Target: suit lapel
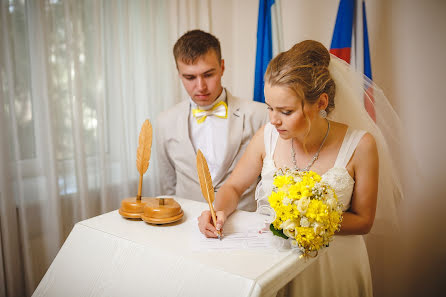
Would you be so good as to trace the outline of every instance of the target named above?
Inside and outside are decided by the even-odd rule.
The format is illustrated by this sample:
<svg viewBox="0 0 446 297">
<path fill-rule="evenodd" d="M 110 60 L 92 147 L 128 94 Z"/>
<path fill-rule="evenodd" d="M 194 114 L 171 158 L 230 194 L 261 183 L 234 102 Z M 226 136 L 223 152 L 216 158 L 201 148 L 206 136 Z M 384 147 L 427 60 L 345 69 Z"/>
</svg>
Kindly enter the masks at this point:
<svg viewBox="0 0 446 297">
<path fill-rule="evenodd" d="M 232 163 L 239 151 L 243 135 L 244 113 L 240 109 L 240 103 L 238 98 L 234 98 L 226 89 L 227 94 L 228 110 L 228 121 L 227 142 L 225 155 L 222 163 L 216 174 L 215 179 L 214 177 L 213 182 L 214 186 L 219 184 L 225 176 L 227 172 L 230 168 Z"/>
<path fill-rule="evenodd" d="M 187 164 L 184 168 L 190 168 L 190 172 L 187 173 L 195 179 L 197 175 L 196 170 L 196 161 L 195 157 L 189 157 L 191 156 L 195 156 L 196 154 L 191 141 L 189 131 L 189 122 L 190 104 L 189 100 L 184 100 L 184 106 L 180 107 L 180 112 L 178 116 L 178 121 L 179 125 L 177 126 L 178 132 L 173 134 L 178 134 L 179 148 L 177 149 L 181 150 L 180 155 L 185 156 L 183 162 Z"/>
</svg>

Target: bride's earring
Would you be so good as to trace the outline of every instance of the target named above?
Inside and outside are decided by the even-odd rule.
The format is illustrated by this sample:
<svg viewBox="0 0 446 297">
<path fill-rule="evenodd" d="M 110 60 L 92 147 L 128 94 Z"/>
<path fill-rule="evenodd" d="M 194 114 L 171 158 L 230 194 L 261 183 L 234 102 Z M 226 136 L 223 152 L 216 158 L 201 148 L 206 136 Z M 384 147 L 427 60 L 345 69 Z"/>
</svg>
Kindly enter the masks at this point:
<svg viewBox="0 0 446 297">
<path fill-rule="evenodd" d="M 319 114 L 322 118 L 326 118 L 327 116 L 327 112 L 325 110 L 321 110 L 320 109 Z"/>
</svg>

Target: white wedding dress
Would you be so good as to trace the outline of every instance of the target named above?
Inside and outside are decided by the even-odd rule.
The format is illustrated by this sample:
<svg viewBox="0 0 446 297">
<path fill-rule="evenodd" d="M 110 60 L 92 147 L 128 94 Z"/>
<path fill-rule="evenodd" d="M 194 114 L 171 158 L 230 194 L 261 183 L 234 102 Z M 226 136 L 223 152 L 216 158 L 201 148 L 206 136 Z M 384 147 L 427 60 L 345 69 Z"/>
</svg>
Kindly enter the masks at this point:
<svg viewBox="0 0 446 297">
<path fill-rule="evenodd" d="M 356 296 L 373 296 L 371 274 L 366 246 L 362 235 L 337 235 L 323 253 L 319 255 L 317 260 L 308 267 L 289 283 L 282 293 L 286 296 Z M 347 171 L 346 166 L 365 132 L 348 128 L 333 168 L 322 175 L 322 179 L 335 189 L 338 199 L 343 205 L 343 212 L 349 209 L 354 185 L 354 181 Z M 268 211 L 269 204 L 267 198 L 271 192 L 274 174 L 277 169 L 274 163 L 273 157 L 278 137 L 278 132 L 269 122 L 264 128 L 265 157 L 263 161 L 262 178 L 257 188 L 256 195 L 258 206 L 258 211 L 264 214 Z"/>
</svg>

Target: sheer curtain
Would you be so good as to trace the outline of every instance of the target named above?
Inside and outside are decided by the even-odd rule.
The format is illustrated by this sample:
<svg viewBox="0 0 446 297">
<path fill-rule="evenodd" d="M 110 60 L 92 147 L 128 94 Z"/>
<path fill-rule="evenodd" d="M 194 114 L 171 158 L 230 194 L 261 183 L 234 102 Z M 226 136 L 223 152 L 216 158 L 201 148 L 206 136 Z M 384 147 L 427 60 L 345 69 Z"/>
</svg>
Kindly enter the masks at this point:
<svg viewBox="0 0 446 297">
<path fill-rule="evenodd" d="M 173 105 L 185 94 L 178 80 L 172 55 L 172 47 L 175 40 L 188 29 L 199 28 L 210 30 L 209 20 L 210 8 L 209 1 L 183 1 L 51 0 L 1 0 L 0 13 L 0 267 L 0 296 L 30 296 L 76 222 L 119 208 L 121 199 L 136 195 L 138 178 L 135 162 L 137 141 L 141 125 L 146 118 L 154 121 L 159 112 Z M 152 151 L 152 159 L 144 180 L 143 196 L 159 194 L 155 175 L 156 151 Z"/>
</svg>

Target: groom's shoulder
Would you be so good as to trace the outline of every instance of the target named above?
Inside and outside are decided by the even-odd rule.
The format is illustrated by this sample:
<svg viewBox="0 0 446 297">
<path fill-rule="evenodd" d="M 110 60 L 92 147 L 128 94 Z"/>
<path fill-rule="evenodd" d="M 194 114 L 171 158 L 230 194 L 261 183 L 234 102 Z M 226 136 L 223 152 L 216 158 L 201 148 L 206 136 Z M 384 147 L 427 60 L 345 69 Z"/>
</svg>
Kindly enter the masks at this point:
<svg viewBox="0 0 446 297">
<path fill-rule="evenodd" d="M 185 110 L 189 108 L 189 106 L 190 102 L 187 100 L 183 100 L 163 111 L 158 115 L 156 121 L 159 123 L 164 123 L 172 121 L 177 119 L 179 115 L 186 112 Z"/>
<path fill-rule="evenodd" d="M 230 95 L 229 98 L 229 99 L 241 108 L 249 108 L 257 110 L 264 109 L 266 109 L 267 105 L 263 103 L 251 100 L 251 99 L 240 98 L 240 97 Z"/>
<path fill-rule="evenodd" d="M 246 115 L 256 117 L 261 119 L 265 119 L 267 116 L 267 105 L 263 103 L 258 102 L 248 99 L 241 98 L 228 93 L 228 99 L 230 107 L 231 108 L 238 109 L 244 113 Z"/>
</svg>

